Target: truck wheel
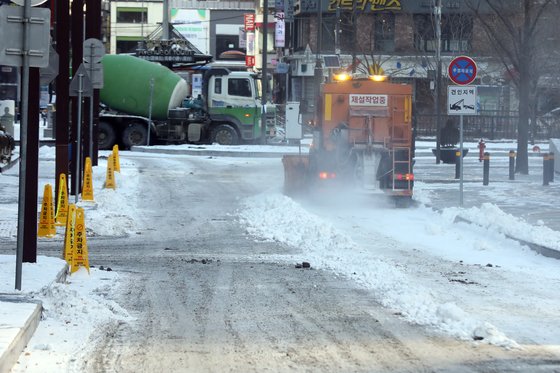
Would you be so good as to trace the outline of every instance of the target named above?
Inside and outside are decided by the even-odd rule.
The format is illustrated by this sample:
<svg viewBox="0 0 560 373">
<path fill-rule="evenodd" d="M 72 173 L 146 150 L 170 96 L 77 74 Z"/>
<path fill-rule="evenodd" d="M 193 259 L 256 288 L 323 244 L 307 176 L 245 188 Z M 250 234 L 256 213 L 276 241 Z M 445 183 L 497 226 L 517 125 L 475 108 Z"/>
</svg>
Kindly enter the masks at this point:
<svg viewBox="0 0 560 373">
<path fill-rule="evenodd" d="M 225 124 L 221 124 L 216 127 L 212 130 L 211 139 L 212 143 L 217 143 L 221 145 L 237 145 L 239 137 L 236 131 L 232 126 Z"/>
<path fill-rule="evenodd" d="M 108 150 L 112 149 L 113 145 L 115 144 L 116 136 L 115 131 L 112 126 L 108 123 L 100 120 L 98 128 L 98 148 L 101 150 Z"/>
<path fill-rule="evenodd" d="M 126 148 L 130 149 L 132 146 L 145 145 L 147 144 L 147 129 L 145 124 L 137 122 L 128 125 L 123 132 L 122 138 L 123 144 Z"/>
</svg>

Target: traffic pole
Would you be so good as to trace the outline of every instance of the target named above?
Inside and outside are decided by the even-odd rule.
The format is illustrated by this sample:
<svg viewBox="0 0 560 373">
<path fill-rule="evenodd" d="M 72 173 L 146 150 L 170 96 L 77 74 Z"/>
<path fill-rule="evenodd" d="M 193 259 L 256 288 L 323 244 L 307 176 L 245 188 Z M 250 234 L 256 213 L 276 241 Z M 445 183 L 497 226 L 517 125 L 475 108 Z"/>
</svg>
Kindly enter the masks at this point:
<svg viewBox="0 0 560 373">
<path fill-rule="evenodd" d="M 515 158 L 516 154 L 514 150 L 510 150 L 509 153 L 509 180 L 514 180 L 515 178 Z"/>
<path fill-rule="evenodd" d="M 483 185 L 487 186 L 489 183 L 489 173 L 490 157 L 490 153 L 486 152 L 484 153 L 483 162 Z"/>
</svg>

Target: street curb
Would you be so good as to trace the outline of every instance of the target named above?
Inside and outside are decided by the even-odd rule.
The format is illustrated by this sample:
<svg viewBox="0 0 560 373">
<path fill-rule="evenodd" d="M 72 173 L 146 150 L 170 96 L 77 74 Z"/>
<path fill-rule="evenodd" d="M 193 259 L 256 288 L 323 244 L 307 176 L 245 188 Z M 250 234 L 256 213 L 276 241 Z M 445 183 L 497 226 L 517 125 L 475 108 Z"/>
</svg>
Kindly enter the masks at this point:
<svg viewBox="0 0 560 373">
<path fill-rule="evenodd" d="M 17 362 L 22 352 L 32 337 L 41 319 L 42 309 L 42 304 L 38 303 L 31 315 L 17 334 L 13 341 L 9 345 L 0 358 L 0 373 L 9 373 Z"/>
<path fill-rule="evenodd" d="M 43 307 L 41 302 L 39 302 L 26 321 L 8 347 L 0 357 L 0 373 L 9 373 L 15 365 L 34 334 L 41 320 Z M 55 282 L 60 283 L 65 282 L 68 274 L 68 267 L 66 264 L 58 273 L 55 277 Z M 4 301 L 11 301 L 8 299 L 4 299 Z"/>
<path fill-rule="evenodd" d="M 508 238 L 527 246 L 532 250 L 546 257 L 560 260 L 560 251 L 553 249 L 534 243 L 523 240 L 512 236 L 507 234 L 503 234 Z M 456 216 L 453 223 L 462 222 L 481 226 L 472 221 L 462 217 Z"/>
<path fill-rule="evenodd" d="M 262 152 L 242 151 L 232 150 L 230 151 L 206 150 L 171 149 L 162 149 L 160 148 L 152 149 L 145 147 L 140 147 L 134 146 L 129 150 L 133 152 L 156 153 L 164 154 L 185 155 L 227 157 L 256 158 L 282 158 L 286 154 L 297 154 L 297 152 Z"/>
</svg>

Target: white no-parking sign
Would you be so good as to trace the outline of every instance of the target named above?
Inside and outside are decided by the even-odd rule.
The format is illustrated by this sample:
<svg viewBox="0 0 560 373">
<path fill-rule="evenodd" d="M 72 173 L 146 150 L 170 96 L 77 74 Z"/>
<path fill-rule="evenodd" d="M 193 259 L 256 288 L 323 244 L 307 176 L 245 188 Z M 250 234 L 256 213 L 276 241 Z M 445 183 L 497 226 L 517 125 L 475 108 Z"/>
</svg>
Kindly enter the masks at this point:
<svg viewBox="0 0 560 373">
<path fill-rule="evenodd" d="M 448 115 L 477 115 L 477 86 L 448 86 L 448 101 L 447 99 L 448 107 Z"/>
</svg>

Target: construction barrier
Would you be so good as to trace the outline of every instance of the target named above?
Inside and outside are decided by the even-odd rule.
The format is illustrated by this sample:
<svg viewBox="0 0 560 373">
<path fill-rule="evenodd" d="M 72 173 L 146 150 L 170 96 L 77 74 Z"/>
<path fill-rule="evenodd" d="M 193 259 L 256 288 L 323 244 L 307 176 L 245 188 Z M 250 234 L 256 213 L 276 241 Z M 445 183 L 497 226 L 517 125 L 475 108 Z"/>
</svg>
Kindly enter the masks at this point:
<svg viewBox="0 0 560 373">
<path fill-rule="evenodd" d="M 68 264 L 70 267 L 72 264 L 74 250 L 75 232 L 76 204 L 70 204 L 68 208 L 68 218 L 66 223 L 66 227 L 64 243 L 63 252 L 63 258 Z"/>
<path fill-rule="evenodd" d="M 43 198 L 40 216 L 38 232 L 38 237 L 54 237 L 56 234 L 54 211 L 53 196 L 52 187 L 50 184 L 46 184 L 44 189 L 44 193 Z"/>
<path fill-rule="evenodd" d="M 94 201 L 93 187 L 92 176 L 92 163 L 90 157 L 86 157 L 85 161 L 84 178 L 82 188 L 82 201 Z"/>
<path fill-rule="evenodd" d="M 105 188 L 108 189 L 116 189 L 116 184 L 114 176 L 114 166 L 113 155 L 111 154 L 108 159 L 107 164 L 107 171 L 106 175 Z"/>
<path fill-rule="evenodd" d="M 84 209 L 79 206 L 76 210 L 76 215 L 74 235 L 75 238 L 73 247 L 74 251 L 72 257 L 71 273 L 75 272 L 81 267 L 85 267 L 89 273 L 90 269 L 89 265 L 85 223 Z"/>
<path fill-rule="evenodd" d="M 113 159 L 114 171 L 121 173 L 120 172 L 120 161 L 119 156 L 118 145 L 114 145 L 112 151 Z"/>
<path fill-rule="evenodd" d="M 59 186 L 57 202 L 57 206 L 55 220 L 55 226 L 64 226 L 66 225 L 68 210 L 68 192 L 67 188 L 66 175 L 62 172 L 59 177 Z"/>
</svg>

